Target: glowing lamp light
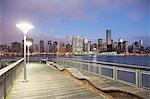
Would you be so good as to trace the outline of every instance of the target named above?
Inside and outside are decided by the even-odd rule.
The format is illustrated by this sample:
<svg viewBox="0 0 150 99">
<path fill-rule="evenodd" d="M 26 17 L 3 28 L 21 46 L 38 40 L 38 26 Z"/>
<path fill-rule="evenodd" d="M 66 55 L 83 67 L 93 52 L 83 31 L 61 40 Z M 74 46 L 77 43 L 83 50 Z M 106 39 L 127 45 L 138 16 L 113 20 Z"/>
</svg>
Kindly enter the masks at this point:
<svg viewBox="0 0 150 99">
<path fill-rule="evenodd" d="M 28 23 L 19 23 L 15 26 L 18 28 L 25 34 L 28 34 L 26 33 L 35 27 Z"/>
<path fill-rule="evenodd" d="M 32 45 L 32 42 L 31 41 L 27 41 L 26 44 L 28 47 Z"/>
</svg>

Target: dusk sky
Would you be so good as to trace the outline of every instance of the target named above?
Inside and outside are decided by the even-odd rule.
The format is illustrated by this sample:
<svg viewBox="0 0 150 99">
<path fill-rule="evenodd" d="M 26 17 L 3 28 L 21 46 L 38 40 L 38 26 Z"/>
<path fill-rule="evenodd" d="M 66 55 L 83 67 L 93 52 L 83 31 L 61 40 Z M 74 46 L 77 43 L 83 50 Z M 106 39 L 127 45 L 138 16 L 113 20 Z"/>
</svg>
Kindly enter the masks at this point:
<svg viewBox="0 0 150 99">
<path fill-rule="evenodd" d="M 150 34 L 150 19 L 149 21 L 150 13 L 150 0 L 0 0 L 0 44 L 10 44 L 10 42 L 18 41 L 19 43 L 23 39 L 23 35 L 21 31 L 16 28 L 16 23 L 24 21 L 32 24 L 35 28 L 27 34 L 34 39 L 36 43 L 39 43 L 39 40 L 65 41 L 67 34 L 71 38 L 76 35 L 80 34 L 81 36 L 90 40 L 95 41 L 99 38 L 105 39 L 106 33 L 106 29 L 112 29 L 112 40 L 117 41 L 119 37 L 122 37 L 130 43 L 136 41 L 143 40 L 145 45 L 150 45 Z"/>
</svg>

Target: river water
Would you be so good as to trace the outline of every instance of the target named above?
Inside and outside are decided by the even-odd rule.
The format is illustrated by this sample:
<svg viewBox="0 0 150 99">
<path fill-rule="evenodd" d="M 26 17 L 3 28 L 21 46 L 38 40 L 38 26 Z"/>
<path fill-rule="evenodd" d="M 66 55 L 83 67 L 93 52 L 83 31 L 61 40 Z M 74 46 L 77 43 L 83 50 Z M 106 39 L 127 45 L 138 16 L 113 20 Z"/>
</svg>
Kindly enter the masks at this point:
<svg viewBox="0 0 150 99">
<path fill-rule="evenodd" d="M 91 56 L 64 56 L 50 55 L 39 55 L 35 57 L 44 57 L 55 58 L 57 57 L 70 58 L 80 59 L 87 60 L 95 61 L 106 62 L 116 63 L 127 64 L 141 66 L 149 66 L 150 68 L 150 56 L 99 56 L 95 57 Z M 0 57 L 3 58 L 7 58 L 9 57 Z M 15 57 L 11 57 L 9 58 L 14 58 Z"/>
<path fill-rule="evenodd" d="M 69 57 L 65 56 L 61 56 L 59 57 L 72 58 L 78 59 L 89 60 L 93 61 L 108 62 L 115 63 L 128 64 L 132 65 L 145 66 L 149 66 L 150 68 L 150 56 L 99 56 L 95 57 L 91 56 L 67 56 Z"/>
</svg>

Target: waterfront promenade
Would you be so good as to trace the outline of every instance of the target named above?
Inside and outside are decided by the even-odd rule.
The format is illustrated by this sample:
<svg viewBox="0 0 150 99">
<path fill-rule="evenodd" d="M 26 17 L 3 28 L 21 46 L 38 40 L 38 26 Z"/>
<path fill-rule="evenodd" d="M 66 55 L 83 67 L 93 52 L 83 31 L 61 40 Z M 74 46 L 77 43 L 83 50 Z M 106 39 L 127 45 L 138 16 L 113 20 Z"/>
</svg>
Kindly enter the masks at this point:
<svg viewBox="0 0 150 99">
<path fill-rule="evenodd" d="M 37 63 L 30 63 L 28 67 L 28 82 L 22 82 L 23 78 L 23 70 L 21 73 L 14 83 L 7 96 L 6 99 L 102 99 L 105 97 L 98 95 L 97 95 L 89 89 L 84 87 L 82 84 L 76 82 L 75 80 L 71 79 L 70 78 L 70 77 L 59 71 L 47 66 L 48 65 Z"/>
<path fill-rule="evenodd" d="M 96 76 L 96 75 L 89 72 L 84 71 L 77 68 L 71 67 L 71 66 L 75 66 L 75 67 L 79 65 L 77 61 L 73 61 L 77 63 L 75 64 L 70 64 L 70 67 L 66 67 L 65 65 L 68 61 L 71 62 L 69 59 L 66 63 L 64 59 L 63 61 L 64 65 L 61 65 L 56 62 L 53 62 L 46 59 L 42 59 L 35 62 L 31 62 L 27 67 L 28 71 L 28 82 L 22 82 L 23 80 L 23 72 L 21 68 L 22 68 L 23 64 L 23 59 L 21 59 L 16 62 L 12 64 L 1 70 L 0 74 L 1 79 L 0 86 L 0 96 L 3 96 L 3 92 L 2 90 L 4 90 L 4 96 L 6 96 L 6 99 L 42 99 L 40 98 L 47 99 L 149 99 L 150 97 L 150 90 L 148 89 L 140 88 L 133 86 L 114 81 L 113 79 L 108 79 L 104 77 Z M 10 84 L 10 88 L 9 90 L 9 86 Z M 45 63 L 40 63 L 43 62 Z M 81 67 L 81 62 L 80 65 Z M 11 83 L 14 82 L 13 84 Z M 3 97 L 1 98 L 4 99 Z"/>
<path fill-rule="evenodd" d="M 89 73 L 87 71 L 79 70 L 75 68 L 70 68 L 70 67 L 68 68 L 67 66 L 67 68 L 62 65 L 56 64 L 58 63 L 51 62 L 47 63 L 52 65 L 49 66 L 52 66 L 59 70 L 63 72 L 67 72 L 67 74 L 69 74 L 75 78 L 79 80 L 78 81 L 83 83 L 84 86 L 88 86 L 88 88 L 89 88 L 94 91 L 94 92 L 103 94 L 102 92 L 106 93 L 106 94 L 110 95 L 115 99 L 149 99 L 150 97 L 150 90 L 142 89 L 144 88 L 139 88 L 129 85 L 117 82 L 111 79 L 110 79 L 103 77 L 96 76 L 95 74 Z"/>
</svg>

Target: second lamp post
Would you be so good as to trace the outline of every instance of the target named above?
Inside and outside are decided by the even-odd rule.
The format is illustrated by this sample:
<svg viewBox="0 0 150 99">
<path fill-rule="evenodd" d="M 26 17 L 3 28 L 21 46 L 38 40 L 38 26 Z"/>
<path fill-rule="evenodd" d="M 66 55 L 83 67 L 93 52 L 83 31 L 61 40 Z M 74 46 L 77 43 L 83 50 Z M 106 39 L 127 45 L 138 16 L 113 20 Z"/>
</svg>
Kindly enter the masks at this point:
<svg viewBox="0 0 150 99">
<path fill-rule="evenodd" d="M 29 58 L 30 50 L 29 52 L 30 47 L 32 44 L 32 42 L 31 41 L 27 41 L 26 44 L 28 49 L 27 53 L 28 55 L 28 59 L 27 60 L 29 66 Z"/>
</svg>

